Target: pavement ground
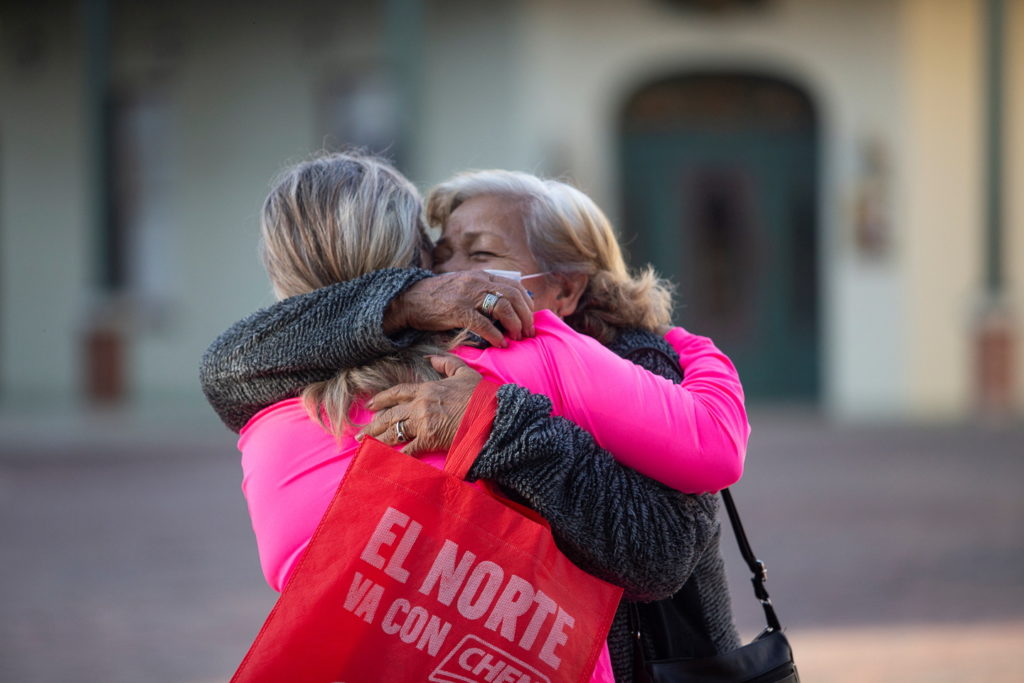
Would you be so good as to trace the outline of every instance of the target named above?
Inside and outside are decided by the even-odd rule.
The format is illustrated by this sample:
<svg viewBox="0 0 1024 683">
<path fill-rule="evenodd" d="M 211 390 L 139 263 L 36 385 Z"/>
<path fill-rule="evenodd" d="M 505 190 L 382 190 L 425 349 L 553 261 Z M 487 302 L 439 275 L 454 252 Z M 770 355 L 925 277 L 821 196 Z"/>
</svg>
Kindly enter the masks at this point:
<svg viewBox="0 0 1024 683">
<path fill-rule="evenodd" d="M 769 567 L 769 588 L 792 643 L 805 683 L 1024 681 L 1024 495 L 1024 430 L 1019 426 L 834 426 L 808 413 L 756 412 L 745 478 L 734 490 L 751 542 Z M 156 681 L 202 683 L 228 680 L 277 595 L 263 583 L 239 485 L 240 474 L 232 436 L 203 418 L 176 417 L 146 424 L 115 415 L 56 425 L 0 419 L 0 683 Z M 728 529 L 722 536 L 737 620 L 746 639 L 759 632 L 761 614 Z"/>
</svg>

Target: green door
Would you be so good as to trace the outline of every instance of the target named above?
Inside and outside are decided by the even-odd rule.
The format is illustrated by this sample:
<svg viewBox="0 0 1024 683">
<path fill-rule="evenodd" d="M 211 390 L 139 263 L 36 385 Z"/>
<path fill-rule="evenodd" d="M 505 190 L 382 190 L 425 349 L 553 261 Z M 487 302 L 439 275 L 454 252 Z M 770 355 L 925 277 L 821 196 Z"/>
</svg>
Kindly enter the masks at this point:
<svg viewBox="0 0 1024 683">
<path fill-rule="evenodd" d="M 711 337 L 737 364 L 749 399 L 815 400 L 819 389 L 819 357 L 816 200 L 817 188 L 817 138 L 807 97 L 793 98 L 793 87 L 763 78 L 738 76 L 687 77 L 659 85 L 661 109 L 653 116 L 641 106 L 641 116 L 631 118 L 627 107 L 621 151 L 627 220 L 624 232 L 634 238 L 631 248 L 634 263 L 651 262 L 662 275 L 677 283 L 675 320 L 693 332 Z M 757 105 L 767 94 L 777 95 L 766 112 Z M 682 98 L 682 109 L 664 106 L 671 96 Z M 702 110 L 700 97 L 711 99 L 711 111 Z M 644 90 L 631 104 L 643 101 Z"/>
</svg>

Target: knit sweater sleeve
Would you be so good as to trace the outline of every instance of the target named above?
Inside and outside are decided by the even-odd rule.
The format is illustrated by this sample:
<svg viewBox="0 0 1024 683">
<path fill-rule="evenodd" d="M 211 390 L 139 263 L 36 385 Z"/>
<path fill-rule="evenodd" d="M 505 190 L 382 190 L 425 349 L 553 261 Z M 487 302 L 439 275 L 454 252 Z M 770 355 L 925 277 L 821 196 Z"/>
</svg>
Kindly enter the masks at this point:
<svg viewBox="0 0 1024 683">
<path fill-rule="evenodd" d="M 305 385 L 331 378 L 340 368 L 362 365 L 411 345 L 419 335 L 411 331 L 391 338 L 383 333 L 383 314 L 392 300 L 411 285 L 431 275 L 429 271 L 418 269 L 386 269 L 280 301 L 236 323 L 218 337 L 205 352 L 200 365 L 200 379 L 204 394 L 225 425 L 237 433 L 253 415 L 275 402 L 295 396 Z"/>
<path fill-rule="evenodd" d="M 713 495 L 690 495 L 677 492 L 622 465 L 597 445 L 591 435 L 566 419 L 551 416 L 550 400 L 514 385 L 505 385 L 498 391 L 498 408 L 491 436 L 469 473 L 469 478 L 492 479 L 536 510 L 550 522 L 556 542 L 569 558 L 586 571 L 623 587 L 627 598 L 635 600 L 657 600 L 674 594 L 687 580 L 718 528 L 716 519 L 717 501 Z M 651 362 L 649 369 L 678 380 L 678 369 L 665 362 L 666 354 L 641 354 L 636 358 Z"/>
</svg>

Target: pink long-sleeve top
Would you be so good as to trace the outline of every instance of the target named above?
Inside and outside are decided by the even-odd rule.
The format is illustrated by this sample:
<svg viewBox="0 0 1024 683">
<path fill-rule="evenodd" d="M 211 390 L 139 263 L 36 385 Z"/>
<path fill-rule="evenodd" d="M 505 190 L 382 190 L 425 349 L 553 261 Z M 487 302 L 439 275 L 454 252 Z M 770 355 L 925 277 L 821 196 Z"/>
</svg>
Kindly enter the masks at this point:
<svg viewBox="0 0 1024 683">
<path fill-rule="evenodd" d="M 674 327 L 665 338 L 679 354 L 685 377 L 678 385 L 623 359 L 591 338 L 577 333 L 548 310 L 535 314 L 536 337 L 510 342 L 506 349 L 461 347 L 454 352 L 488 379 L 500 383 L 514 383 L 552 398 L 553 414 L 568 418 L 586 430 L 621 463 L 681 491 L 692 493 L 716 491 L 735 482 L 741 474 L 749 430 L 740 381 L 732 363 L 707 339 Z M 242 429 L 238 445 L 242 455 L 243 491 L 248 505 L 264 575 L 273 589 L 281 591 L 321 519 L 358 447 L 353 426 L 346 427 L 340 442 L 310 417 L 297 397 L 276 403 L 255 415 Z M 592 682 L 612 680 L 606 650 L 601 656 Z M 357 403 L 350 417 L 357 424 L 368 423 L 373 414 Z M 445 453 L 429 453 L 420 459 L 442 469 Z"/>
<path fill-rule="evenodd" d="M 593 339 L 574 331 L 548 310 L 535 314 L 536 337 L 511 342 L 506 349 L 461 347 L 454 352 L 488 379 L 500 383 L 514 383 L 552 398 L 553 414 L 568 418 L 586 430 L 621 463 L 678 490 L 690 493 L 717 491 L 740 479 L 749 431 L 741 385 L 733 364 L 707 339 L 674 327 L 665 338 L 679 354 L 685 377 L 678 385 L 623 359 Z M 316 527 L 358 447 L 355 427 L 346 427 L 340 443 L 309 416 L 298 398 L 281 401 L 256 414 L 241 431 L 239 443 L 243 473 L 243 488 L 257 540 L 262 568 L 270 586 L 280 591 Z M 359 404 L 350 415 L 354 423 L 368 423 L 373 415 Z M 441 469 L 445 453 L 429 453 L 420 459 Z"/>
</svg>

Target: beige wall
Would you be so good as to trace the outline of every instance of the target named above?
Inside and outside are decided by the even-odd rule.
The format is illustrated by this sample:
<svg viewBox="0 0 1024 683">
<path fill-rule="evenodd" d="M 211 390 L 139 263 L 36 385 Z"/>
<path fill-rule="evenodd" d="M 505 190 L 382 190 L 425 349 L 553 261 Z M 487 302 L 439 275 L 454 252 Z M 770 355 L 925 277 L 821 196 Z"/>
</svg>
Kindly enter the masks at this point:
<svg viewBox="0 0 1024 683">
<path fill-rule="evenodd" d="M 80 39 L 73 29 L 75 13 L 53 11 L 41 32 L 40 60 L 16 67 L 9 59 L 0 60 L 0 198 L 0 388 L 14 406 L 59 404 L 73 398 L 80 383 L 79 342 L 91 301 L 88 286 L 92 277 L 93 237 L 91 232 L 86 139 L 82 129 L 82 67 Z M 13 11 L 4 18 L 8 29 L 22 17 Z"/>
<path fill-rule="evenodd" d="M 549 3 L 538 0 L 527 2 L 524 99 L 530 103 L 524 122 L 530 157 L 540 161 L 554 158 L 553 171 L 567 170 L 615 216 L 618 212 L 616 116 L 630 92 L 652 78 L 698 68 L 735 68 L 787 77 L 808 89 L 822 115 L 822 333 L 824 401 L 832 412 L 846 416 L 883 416 L 897 414 L 904 402 L 905 284 L 900 275 L 903 254 L 898 250 L 880 262 L 866 262 L 851 251 L 851 204 L 859 183 L 859 156 L 866 141 L 877 141 L 894 157 L 893 202 L 899 201 L 899 148 L 903 82 L 899 67 L 903 59 L 898 5 L 886 0 L 853 3 L 798 0 L 774 3 L 764 13 L 706 18 L 681 13 L 662 3 L 638 3 L 627 8 L 613 0 Z"/>
<path fill-rule="evenodd" d="M 230 26 L 231 13 L 211 7 L 200 22 L 198 16 L 187 26 L 189 41 L 172 77 L 175 145 L 171 172 L 178 287 L 171 302 L 170 318 L 162 330 L 139 330 L 132 345 L 137 397 L 145 398 L 166 394 L 199 398 L 198 361 L 205 347 L 229 323 L 274 300 L 258 259 L 258 213 L 272 176 L 288 161 L 303 158 L 315 145 L 313 106 L 315 71 L 308 69 L 298 42 L 298 27 L 283 17 L 250 11 L 246 31 L 212 30 L 206 26 Z"/>
<path fill-rule="evenodd" d="M 1024 0 L 1014 0 L 1008 4 L 1010 20 L 1006 38 L 1007 53 L 1006 61 L 1008 86 L 1007 90 L 1006 131 L 1007 139 L 1005 199 L 1006 269 L 1011 307 L 1015 312 L 1014 321 L 1017 339 L 1016 352 L 1016 394 L 1018 410 L 1024 413 Z"/>
<path fill-rule="evenodd" d="M 544 173 L 568 172 L 611 213 L 618 215 L 617 115 L 627 96 L 650 79 L 700 67 L 747 69 L 789 78 L 807 89 L 820 108 L 822 141 L 822 328 L 825 404 L 837 416 L 961 416 L 972 409 L 972 328 L 981 277 L 981 57 L 979 0 L 864 0 L 779 0 L 762 13 L 706 19 L 676 12 L 667 3 L 606 0 L 525 1 L 495 10 L 460 0 L 426 5 L 420 115 L 413 179 L 424 187 L 466 167 L 502 166 Z M 277 169 L 320 145 L 316 94 L 325 81 L 384 61 L 381 13 L 351 4 L 320 5 L 308 15 L 257 2 L 240 24 L 231 10 L 212 4 L 202 14 L 131 4 L 139 30 L 115 46 L 117 81 L 145 84 L 155 42 L 144 27 L 159 25 L 160 11 L 178 27 L 181 47 L 161 81 L 172 104 L 168 254 L 176 281 L 164 327 L 137 327 L 130 350 L 139 395 L 199 398 L 194 367 L 204 347 L 226 324 L 271 299 L 255 253 L 256 216 L 268 182 Z M 0 387 L 14 396 L 33 391 L 48 399 L 75 395 L 79 382 L 79 340 L 89 305 L 94 242 L 89 221 L 89 165 L 82 111 L 82 60 L 73 2 L 64 17 L 46 24 L 55 46 L 40 70 L 25 75 L 4 56 L 0 77 Z M 1024 54 L 1024 0 L 1013 0 L 1008 111 L 1007 267 L 1019 329 L 1024 330 L 1024 193 Z M 878 142 L 890 154 L 889 207 L 894 248 L 884 260 L 863 259 L 852 246 L 852 202 L 861 184 L 861 151 L 867 142 Z M 1024 387 L 1024 338 L 1018 356 L 1019 387 Z"/>
<path fill-rule="evenodd" d="M 902 151 L 906 159 L 901 221 L 905 227 L 906 286 L 909 341 L 906 355 L 907 405 L 914 414 L 939 418 L 960 415 L 970 412 L 973 387 L 972 326 L 981 301 L 983 214 L 981 175 L 983 157 L 981 5 L 975 0 L 907 0 L 903 4 L 906 50 L 905 76 L 907 104 Z"/>
<path fill-rule="evenodd" d="M 314 111 L 317 87 L 347 61 L 359 63 L 359 46 L 375 41 L 366 21 L 352 27 L 338 20 L 335 32 L 319 40 L 302 14 L 259 6 L 246 8 L 247 21 L 237 22 L 237 9 L 213 4 L 198 13 L 140 5 L 123 6 L 130 13 L 117 21 L 135 28 L 113 46 L 112 79 L 119 89 L 157 88 L 166 95 L 170 135 L 166 195 L 168 208 L 162 241 L 170 285 L 155 321 L 146 306 L 128 308 L 127 376 L 133 398 L 139 401 L 201 401 L 197 376 L 199 358 L 208 343 L 231 322 L 273 300 L 257 256 L 258 212 L 272 176 L 286 163 L 302 158 L 321 144 Z M 40 69 L 20 74 L 5 53 L 0 68 L 2 79 L 0 203 L 0 298 L 0 386 L 9 405 L 33 393 L 46 401 L 80 399 L 81 339 L 89 318 L 99 308 L 93 272 L 99 249 L 90 217 L 95 169 L 85 142 L 90 133 L 83 115 L 83 58 L 77 3 L 68 3 L 63 17 L 55 23 L 53 13 L 46 15 L 48 58 Z M 160 69 L 153 54 L 163 46 L 151 29 L 169 20 L 178 48 Z M 359 38 L 342 41 L 346 28 Z"/>
<path fill-rule="evenodd" d="M 515 3 L 483 3 L 472 0 L 459 0 L 455 2 L 432 3 L 426 16 L 422 95 L 423 109 L 419 118 L 417 158 L 413 178 L 424 190 L 457 172 L 472 168 L 510 167 L 535 170 L 537 161 L 521 123 L 534 104 L 523 99 L 523 18 Z"/>
</svg>

